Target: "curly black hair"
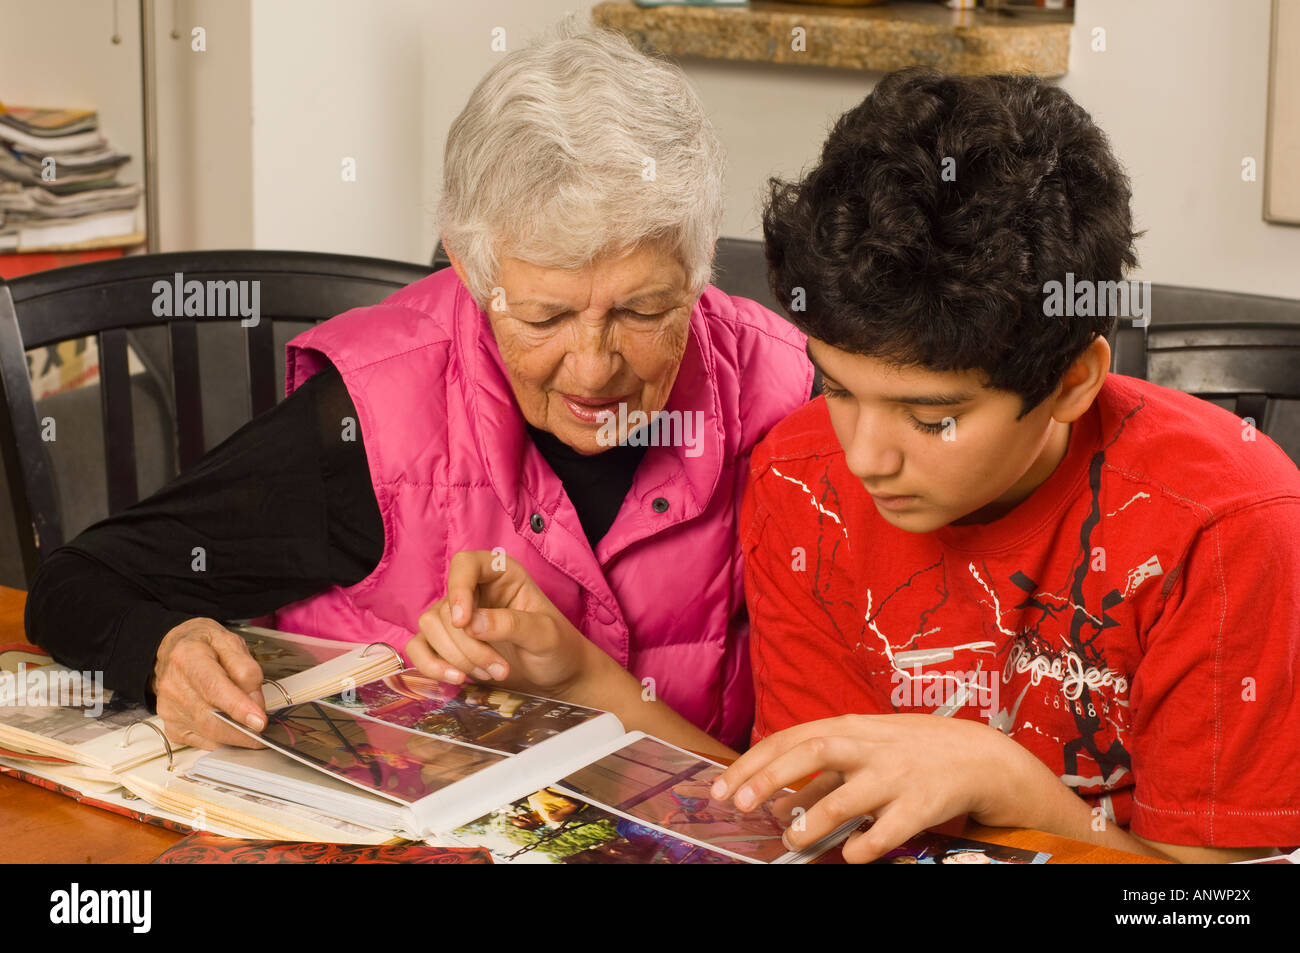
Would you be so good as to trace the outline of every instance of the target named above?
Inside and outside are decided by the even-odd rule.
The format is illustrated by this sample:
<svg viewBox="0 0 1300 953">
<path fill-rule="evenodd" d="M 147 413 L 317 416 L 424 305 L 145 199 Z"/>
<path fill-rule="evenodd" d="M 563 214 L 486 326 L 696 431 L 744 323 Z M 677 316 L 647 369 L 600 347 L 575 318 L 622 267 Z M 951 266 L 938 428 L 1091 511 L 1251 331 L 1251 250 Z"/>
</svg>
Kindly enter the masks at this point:
<svg viewBox="0 0 1300 953">
<path fill-rule="evenodd" d="M 861 104 L 837 119 L 814 169 L 795 184 L 771 178 L 763 219 L 769 284 L 797 328 L 830 346 L 898 364 L 940 371 L 977 369 L 986 373 L 986 386 L 1022 396 L 1022 417 L 1053 391 L 1070 364 L 1096 336 L 1110 333 L 1115 317 L 1047 317 L 1043 306 L 1047 281 L 1118 281 L 1136 262 L 1128 179 L 1092 118 L 1062 90 L 1029 75 L 958 76 L 918 66 L 887 74 Z"/>
</svg>

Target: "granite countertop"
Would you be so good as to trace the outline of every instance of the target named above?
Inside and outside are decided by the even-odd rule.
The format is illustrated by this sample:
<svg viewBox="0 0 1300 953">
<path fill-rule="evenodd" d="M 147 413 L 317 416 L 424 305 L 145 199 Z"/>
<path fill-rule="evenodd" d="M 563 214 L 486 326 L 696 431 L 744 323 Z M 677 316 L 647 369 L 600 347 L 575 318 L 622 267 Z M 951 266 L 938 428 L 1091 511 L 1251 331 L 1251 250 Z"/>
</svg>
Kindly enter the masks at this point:
<svg viewBox="0 0 1300 953">
<path fill-rule="evenodd" d="M 643 8 L 628 0 L 608 0 L 592 8 L 592 23 L 621 31 L 643 46 L 676 56 L 887 71 L 913 65 L 927 65 L 957 73 L 1029 72 L 1050 78 L 1066 74 L 1071 23 L 1039 21 L 984 11 L 953 11 L 937 3 L 895 2 L 869 7 L 816 6 L 755 0 L 748 7 L 714 8 L 684 6 Z M 804 51 L 791 48 L 795 27 L 804 28 Z"/>
</svg>

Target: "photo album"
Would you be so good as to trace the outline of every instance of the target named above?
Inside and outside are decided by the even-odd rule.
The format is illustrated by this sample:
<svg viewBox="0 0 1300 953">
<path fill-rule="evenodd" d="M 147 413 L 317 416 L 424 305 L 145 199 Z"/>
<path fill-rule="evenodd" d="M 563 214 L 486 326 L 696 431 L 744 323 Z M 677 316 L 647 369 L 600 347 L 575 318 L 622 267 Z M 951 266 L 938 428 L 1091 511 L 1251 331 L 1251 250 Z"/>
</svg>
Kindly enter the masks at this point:
<svg viewBox="0 0 1300 953">
<path fill-rule="evenodd" d="M 17 703 L 0 707 L 0 768 L 108 809 L 181 830 L 233 838 L 380 846 L 422 842 L 433 847 L 478 849 L 497 863 L 603 863 L 772 864 L 805 863 L 824 856 L 865 820 L 857 817 L 803 852 L 787 851 L 778 797 L 746 813 L 708 794 L 723 765 L 640 732 L 630 732 L 610 713 L 488 685 L 443 683 L 406 667 L 387 645 L 355 646 L 244 625 L 231 625 L 263 670 L 268 723 L 259 734 L 218 713 L 225 722 L 260 742 L 262 747 L 185 748 L 166 741 L 160 717 L 88 683 L 84 675 L 54 664 L 23 669 L 9 690 Z M 881 862 L 901 863 L 1042 863 L 1047 856 L 924 832 Z M 48 696 L 50 686 L 60 686 L 59 699 Z"/>
</svg>

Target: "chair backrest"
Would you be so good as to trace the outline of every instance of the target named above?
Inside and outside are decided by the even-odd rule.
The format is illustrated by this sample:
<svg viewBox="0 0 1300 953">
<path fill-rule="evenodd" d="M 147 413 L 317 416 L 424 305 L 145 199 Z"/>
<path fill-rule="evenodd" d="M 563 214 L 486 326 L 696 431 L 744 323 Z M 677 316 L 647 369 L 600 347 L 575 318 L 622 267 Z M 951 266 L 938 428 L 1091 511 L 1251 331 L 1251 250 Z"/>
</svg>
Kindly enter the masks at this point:
<svg viewBox="0 0 1300 953">
<path fill-rule="evenodd" d="M 1150 381 L 1213 401 L 1252 421 L 1256 429 L 1271 436 L 1296 460 L 1300 454 L 1300 301 L 1289 299 L 1153 284 L 1143 374 Z"/>
<path fill-rule="evenodd" d="M 30 584 L 42 555 L 64 542 L 63 525 L 56 499 L 53 471 L 32 393 L 25 352 L 72 339 L 93 336 L 98 346 L 100 400 L 109 514 L 138 500 L 135 436 L 128 348 L 142 328 L 161 328 L 172 365 L 165 403 L 175 430 L 178 471 L 191 468 L 206 452 L 199 352 L 200 325 L 221 322 L 242 330 L 249 417 L 271 409 L 283 395 L 273 331 L 276 321 L 313 324 L 355 307 L 377 303 L 396 290 L 430 274 L 430 266 L 360 257 L 301 252 L 257 251 L 200 251 L 134 256 L 35 273 L 0 285 L 0 438 L 25 575 Z M 147 349 L 134 347 L 135 356 L 151 364 Z"/>
</svg>

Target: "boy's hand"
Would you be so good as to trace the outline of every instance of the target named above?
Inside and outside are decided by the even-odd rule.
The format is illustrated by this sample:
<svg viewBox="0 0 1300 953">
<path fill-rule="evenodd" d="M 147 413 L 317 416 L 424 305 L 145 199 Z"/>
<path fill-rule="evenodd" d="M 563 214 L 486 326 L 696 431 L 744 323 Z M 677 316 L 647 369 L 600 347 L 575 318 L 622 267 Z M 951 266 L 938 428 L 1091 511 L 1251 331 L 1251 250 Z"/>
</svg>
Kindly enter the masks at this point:
<svg viewBox="0 0 1300 953">
<path fill-rule="evenodd" d="M 463 550 L 450 560 L 446 596 L 433 604 L 419 618 L 419 632 L 405 647 L 411 662 L 424 674 L 454 684 L 469 679 L 500 684 L 504 687 L 560 697 L 588 670 L 598 649 L 559 611 L 516 560 L 498 552 Z"/>
<path fill-rule="evenodd" d="M 873 861 L 920 831 L 965 813 L 990 826 L 1018 826 L 1017 817 L 1027 791 L 1021 780 L 1034 776 L 1025 770 L 1030 752 L 995 729 L 978 722 L 919 713 L 883 715 L 850 715 L 811 722 L 773 734 L 750 749 L 717 778 L 711 795 L 718 799 L 733 797 L 737 807 L 746 811 L 813 772 L 824 772 L 795 794 L 776 801 L 783 814 L 801 806 L 807 812 L 786 831 L 785 841 L 792 850 L 806 847 L 857 815 L 870 814 L 876 819 L 870 828 L 851 837 L 843 846 L 844 859 L 851 864 Z"/>
</svg>

